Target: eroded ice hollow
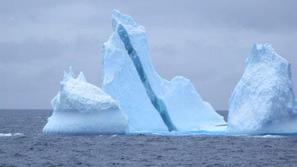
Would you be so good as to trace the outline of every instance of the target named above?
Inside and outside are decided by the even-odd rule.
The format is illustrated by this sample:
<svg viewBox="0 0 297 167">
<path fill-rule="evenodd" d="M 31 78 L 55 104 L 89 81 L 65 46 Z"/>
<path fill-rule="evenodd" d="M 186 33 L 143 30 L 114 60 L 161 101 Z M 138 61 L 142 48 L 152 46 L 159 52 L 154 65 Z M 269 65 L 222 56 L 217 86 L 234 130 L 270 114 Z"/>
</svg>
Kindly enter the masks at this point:
<svg viewBox="0 0 297 167">
<path fill-rule="evenodd" d="M 290 65 L 286 59 L 278 55 L 269 44 L 255 44 L 252 49 L 251 54 L 246 61 L 246 68 L 240 80 L 234 90 L 230 99 L 228 121 L 228 130 L 232 132 L 249 133 L 297 133 L 297 115 L 296 104 L 291 75 L 291 70 Z"/>
<path fill-rule="evenodd" d="M 148 44 L 144 27 L 138 24 L 129 16 L 123 14 L 114 9 L 112 16 L 112 22 L 113 32 L 109 39 L 104 45 L 104 72 L 103 87 L 104 91 L 111 95 L 118 103 L 120 107 L 127 115 L 129 119 L 129 128 L 131 132 L 143 132 L 170 131 L 179 131 L 220 130 L 223 128 L 219 125 L 225 124 L 223 117 L 216 113 L 210 104 L 204 101 L 197 92 L 190 80 L 180 76 L 175 77 L 170 81 L 162 78 L 155 70 L 150 60 Z"/>
<path fill-rule="evenodd" d="M 76 79 L 70 67 L 69 73 L 65 72 L 64 77 L 60 85 L 60 89 L 57 95 L 52 99 L 53 114 L 48 118 L 48 122 L 43 129 L 44 134 L 109 134 L 126 133 L 128 130 L 128 120 L 126 116 L 119 108 L 115 101 L 107 94 L 99 88 L 87 82 L 82 72 Z"/>
</svg>

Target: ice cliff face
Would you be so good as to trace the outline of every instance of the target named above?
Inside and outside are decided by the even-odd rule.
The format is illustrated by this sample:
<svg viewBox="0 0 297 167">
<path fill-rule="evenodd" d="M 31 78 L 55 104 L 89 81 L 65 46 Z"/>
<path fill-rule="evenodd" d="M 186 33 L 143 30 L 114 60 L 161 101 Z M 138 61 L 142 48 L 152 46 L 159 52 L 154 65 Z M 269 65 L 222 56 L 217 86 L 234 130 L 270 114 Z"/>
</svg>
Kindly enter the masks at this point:
<svg viewBox="0 0 297 167">
<path fill-rule="evenodd" d="M 294 107 L 296 104 L 291 76 L 291 70 L 289 62 L 277 54 L 269 44 L 257 44 L 253 46 L 251 54 L 246 61 L 246 68 L 242 77 L 235 88 L 231 97 L 229 106 L 228 127 L 229 130 L 237 132 L 262 133 L 278 133 L 297 132 L 296 109 L 294 112 Z"/>
<path fill-rule="evenodd" d="M 70 67 L 69 73 L 64 72 L 64 78 L 61 84 L 59 93 L 56 95 L 52 101 L 53 112 L 52 116 L 48 118 L 48 122 L 45 126 L 43 130 L 44 134 L 92 134 L 119 133 L 123 133 L 127 132 L 128 128 L 128 123 L 127 118 L 124 113 L 120 110 L 118 106 L 113 99 L 99 88 L 87 82 L 82 72 L 76 79 Z"/>
<path fill-rule="evenodd" d="M 183 131 L 206 130 L 215 129 L 217 125 L 225 123 L 222 117 L 216 113 L 209 103 L 203 101 L 190 81 L 183 77 L 178 76 L 169 81 L 161 78 L 152 65 L 149 55 L 149 50 L 144 27 L 138 24 L 129 16 L 122 14 L 114 9 L 112 17 L 113 32 L 109 39 L 104 45 L 104 74 L 103 89 L 113 97 L 119 104 L 121 108 L 129 117 L 129 129 L 132 131 Z"/>
</svg>

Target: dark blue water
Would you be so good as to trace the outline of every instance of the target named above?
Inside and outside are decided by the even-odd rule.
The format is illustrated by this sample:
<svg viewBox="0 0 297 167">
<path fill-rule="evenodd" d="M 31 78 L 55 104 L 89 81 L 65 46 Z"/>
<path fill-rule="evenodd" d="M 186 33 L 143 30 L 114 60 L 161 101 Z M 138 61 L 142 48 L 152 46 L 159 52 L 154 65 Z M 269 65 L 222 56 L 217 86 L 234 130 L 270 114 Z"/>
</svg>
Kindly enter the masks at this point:
<svg viewBox="0 0 297 167">
<path fill-rule="evenodd" d="M 41 131 L 46 122 L 47 117 L 51 114 L 51 110 L 0 110 L 0 133 L 23 133 L 25 136 L 0 137 L 0 167 L 13 166 L 33 166 L 37 167 L 60 166 L 68 166 L 72 167 L 79 166 L 125 166 L 129 167 L 150 166 L 195 166 L 219 167 L 224 166 L 228 167 L 249 166 L 280 166 L 297 167 L 297 137 L 291 137 L 266 136 L 258 137 L 238 137 L 216 136 L 150 136 L 138 135 L 130 136 L 126 135 L 114 136 L 110 135 L 86 136 L 43 136 Z M 220 112 L 221 114 L 226 115 L 226 112 Z"/>
</svg>

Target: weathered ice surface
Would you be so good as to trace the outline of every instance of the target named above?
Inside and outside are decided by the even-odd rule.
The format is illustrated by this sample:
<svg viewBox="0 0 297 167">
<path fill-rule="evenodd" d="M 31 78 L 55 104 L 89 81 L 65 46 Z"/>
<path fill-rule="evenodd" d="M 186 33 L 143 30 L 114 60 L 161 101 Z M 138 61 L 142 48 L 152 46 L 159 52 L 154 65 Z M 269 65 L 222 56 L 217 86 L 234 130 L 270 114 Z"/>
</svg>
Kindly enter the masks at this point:
<svg viewBox="0 0 297 167">
<path fill-rule="evenodd" d="M 151 62 L 146 35 L 144 27 L 138 24 L 129 16 L 122 14 L 118 11 L 114 10 L 112 16 L 113 32 L 109 39 L 104 45 L 104 74 L 103 89 L 108 93 L 119 103 L 120 107 L 129 117 L 129 128 L 132 132 L 147 131 L 145 132 L 166 131 L 186 131 L 209 130 L 218 130 L 222 128 L 216 125 L 225 124 L 223 117 L 216 113 L 210 104 L 204 101 L 196 91 L 190 80 L 180 76 L 175 77 L 170 81 L 161 78 L 154 68 Z"/>
<path fill-rule="evenodd" d="M 52 116 L 48 118 L 48 122 L 45 126 L 43 130 L 44 134 L 91 134 L 114 133 L 125 133 L 128 129 L 128 122 L 127 118 L 124 113 L 120 110 L 118 106 L 113 99 L 99 88 L 87 82 L 82 72 L 76 79 L 70 67 L 69 73 L 64 73 L 64 78 L 60 86 L 60 91 L 52 101 L 53 112 Z"/>
<path fill-rule="evenodd" d="M 287 60 L 277 54 L 269 44 L 255 44 L 252 49 L 251 55 L 246 59 L 246 68 L 242 77 L 235 88 L 230 100 L 228 122 L 228 129 L 235 132 L 262 133 L 297 133 L 297 127 L 296 110 L 294 110 L 294 106 L 296 105 L 291 76 L 291 70 L 290 65 Z"/>
</svg>

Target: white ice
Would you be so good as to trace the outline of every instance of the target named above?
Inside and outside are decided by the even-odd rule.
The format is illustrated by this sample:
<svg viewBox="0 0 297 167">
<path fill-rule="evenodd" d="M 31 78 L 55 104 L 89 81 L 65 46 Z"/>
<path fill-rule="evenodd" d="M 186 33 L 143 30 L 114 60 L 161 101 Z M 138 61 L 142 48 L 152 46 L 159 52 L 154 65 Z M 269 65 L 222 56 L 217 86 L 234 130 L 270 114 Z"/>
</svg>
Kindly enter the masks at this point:
<svg viewBox="0 0 297 167">
<path fill-rule="evenodd" d="M 291 70 L 290 65 L 287 60 L 277 54 L 269 44 L 255 44 L 252 49 L 251 55 L 246 59 L 246 68 L 241 79 L 234 90 L 229 103 L 228 129 L 232 132 L 255 133 L 297 133 L 297 110 L 293 110 L 296 106 L 295 98 L 293 90 L 293 85 L 291 77 Z"/>
<path fill-rule="evenodd" d="M 52 101 L 53 112 L 52 116 L 48 118 L 48 122 L 43 129 L 44 134 L 85 134 L 126 133 L 128 130 L 128 121 L 126 116 L 119 108 L 115 101 L 107 94 L 99 88 L 87 82 L 82 72 L 76 79 L 70 67 L 69 73 L 65 72 L 63 81 L 60 84 L 60 90 L 57 94 Z"/>
<path fill-rule="evenodd" d="M 138 24 L 129 16 L 122 14 L 118 11 L 114 10 L 112 16 L 112 20 L 113 32 L 109 39 L 104 45 L 104 74 L 103 89 L 115 99 L 119 103 L 120 107 L 129 117 L 129 128 L 131 132 L 144 131 L 166 131 L 170 130 L 177 131 L 217 130 L 223 126 L 216 126 L 225 124 L 223 117 L 216 113 L 210 104 L 204 101 L 197 92 L 190 80 L 180 76 L 174 77 L 171 81 L 161 78 L 154 68 L 149 55 L 149 49 L 146 34 L 144 27 Z"/>
<path fill-rule="evenodd" d="M 22 133 L 0 133 L 0 137 L 6 137 L 19 136 L 24 136 L 24 134 Z"/>
</svg>

